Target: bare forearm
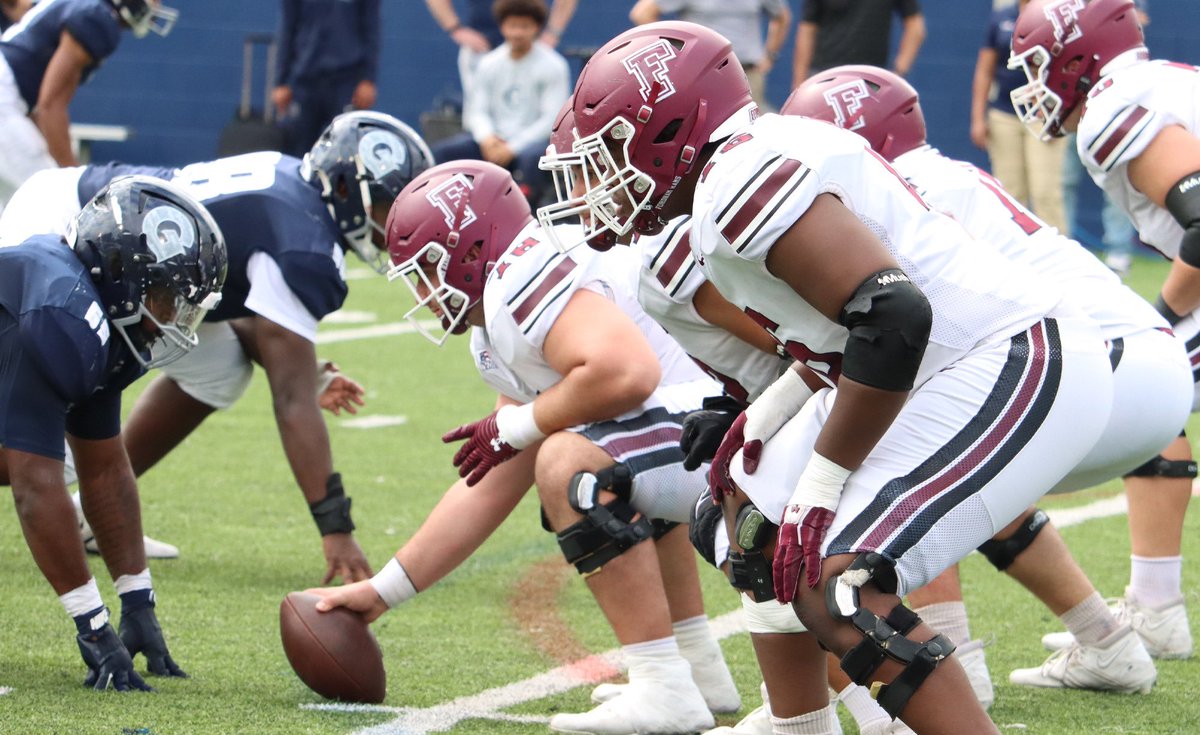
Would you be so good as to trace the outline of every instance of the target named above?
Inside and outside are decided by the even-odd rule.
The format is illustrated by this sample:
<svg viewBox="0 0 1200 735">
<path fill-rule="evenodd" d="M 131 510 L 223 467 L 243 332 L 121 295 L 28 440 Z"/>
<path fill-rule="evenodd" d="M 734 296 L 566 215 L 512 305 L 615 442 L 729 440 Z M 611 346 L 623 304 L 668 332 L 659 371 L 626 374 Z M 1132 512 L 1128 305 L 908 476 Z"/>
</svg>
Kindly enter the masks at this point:
<svg viewBox="0 0 1200 735">
<path fill-rule="evenodd" d="M 1200 270 L 1177 259 L 1172 264 L 1171 269 L 1162 287 L 1162 297 L 1175 314 L 1186 315 L 1200 308 Z"/>
<path fill-rule="evenodd" d="M 91 480 L 81 475 L 80 482 L 80 496 L 85 514 L 100 547 L 103 551 L 103 558 L 111 577 L 115 579 L 123 575 L 139 573 L 147 567 L 142 539 L 143 535 L 140 514 L 140 500 L 136 481 L 131 470 L 114 469 L 103 476 Z"/>
<path fill-rule="evenodd" d="M 91 576 L 85 559 L 82 543 L 78 541 L 78 531 L 73 506 L 65 488 L 62 463 L 11 450 L 5 450 L 11 469 L 13 499 L 22 531 L 35 562 L 56 593 L 62 595 L 86 583 Z"/>
<path fill-rule="evenodd" d="M 418 590 L 424 591 L 445 577 L 465 561 L 507 518 L 534 482 L 533 467 L 538 444 L 491 470 L 481 482 L 473 487 L 467 487 L 465 480 L 459 480 L 448 490 L 410 540 L 395 555 Z"/>
<path fill-rule="evenodd" d="M 844 377 L 839 381 L 837 399 L 827 421 L 815 443 L 815 451 L 830 460 L 847 469 L 855 469 L 860 466 L 895 419 L 906 401 L 908 393 L 875 389 Z"/>
<path fill-rule="evenodd" d="M 897 73 L 905 76 L 910 71 L 926 35 L 925 23 L 922 17 L 918 15 L 905 20 L 903 32 L 899 44 L 894 67 Z"/>
<path fill-rule="evenodd" d="M 971 114 L 973 121 L 981 121 L 985 120 L 988 98 L 997 60 L 995 51 L 988 49 L 981 49 L 977 61 L 972 83 Z"/>
<path fill-rule="evenodd" d="M 70 144 L 69 129 L 69 115 L 66 106 L 52 105 L 35 109 L 31 117 L 46 141 L 49 153 L 60 166 L 74 166 L 78 163 Z"/>
<path fill-rule="evenodd" d="M 305 397 L 286 397 L 275 401 L 275 415 L 284 450 L 295 479 L 309 504 L 325 499 L 327 481 L 333 470 L 330 444 L 328 434 L 314 393 Z"/>
<path fill-rule="evenodd" d="M 650 366 L 633 366 L 627 370 L 616 371 L 583 365 L 571 370 L 562 381 L 539 396 L 534 405 L 534 417 L 545 434 L 582 424 L 611 419 L 636 408 L 652 394 L 658 380 L 657 364 Z"/>
<path fill-rule="evenodd" d="M 798 26 L 795 50 L 793 60 L 793 80 L 792 85 L 793 89 L 801 84 L 807 79 L 810 68 L 816 40 L 817 29 L 815 24 L 803 22 Z"/>
</svg>

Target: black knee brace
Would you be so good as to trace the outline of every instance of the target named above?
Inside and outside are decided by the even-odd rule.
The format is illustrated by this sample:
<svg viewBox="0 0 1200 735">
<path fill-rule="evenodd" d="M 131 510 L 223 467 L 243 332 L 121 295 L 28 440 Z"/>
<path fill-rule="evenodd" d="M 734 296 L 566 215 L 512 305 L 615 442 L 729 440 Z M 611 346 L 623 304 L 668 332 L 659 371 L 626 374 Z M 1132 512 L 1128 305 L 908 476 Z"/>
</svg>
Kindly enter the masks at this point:
<svg viewBox="0 0 1200 735">
<path fill-rule="evenodd" d="M 1015 560 L 1034 540 L 1041 530 L 1049 521 L 1048 516 L 1038 508 L 1008 539 L 1000 540 L 991 539 L 978 546 L 978 551 L 982 554 L 1000 571 L 1005 571 Z"/>
<path fill-rule="evenodd" d="M 755 600 L 761 602 L 774 598 L 772 560 L 766 556 L 764 549 L 774 536 L 777 526 L 768 520 L 753 504 L 748 502 L 739 508 L 734 525 L 735 542 L 743 551 L 730 553 L 730 583 L 734 588 L 752 592 Z"/>
<path fill-rule="evenodd" d="M 598 571 L 603 565 L 637 544 L 655 537 L 655 527 L 647 517 L 641 516 L 628 502 L 631 492 L 632 474 L 626 465 L 617 464 L 596 473 L 580 472 L 573 477 L 568 487 L 568 496 L 571 507 L 584 516 L 579 521 L 557 533 L 557 540 L 567 562 L 575 565 L 580 574 L 589 575 Z M 619 497 L 606 504 L 599 504 L 597 499 L 600 490 L 610 490 Z"/>
<path fill-rule="evenodd" d="M 1123 477 L 1153 477 L 1176 478 L 1196 478 L 1198 473 L 1196 460 L 1170 460 L 1158 455 L 1145 463 L 1127 473 Z"/>
<path fill-rule="evenodd" d="M 894 579 L 894 565 L 878 553 L 870 552 L 859 555 L 843 573 L 829 580 L 826 589 L 827 608 L 835 619 L 849 621 L 863 636 L 863 641 L 848 651 L 841 659 L 842 670 L 857 684 L 867 686 L 882 708 L 894 718 L 898 717 L 924 681 L 956 648 L 949 640 L 940 634 L 920 644 L 904 637 L 920 623 L 920 617 L 902 604 L 897 604 L 884 619 L 859 604 L 859 587 L 877 576 Z M 886 658 L 891 658 L 905 666 L 889 685 L 870 679 Z"/>
</svg>

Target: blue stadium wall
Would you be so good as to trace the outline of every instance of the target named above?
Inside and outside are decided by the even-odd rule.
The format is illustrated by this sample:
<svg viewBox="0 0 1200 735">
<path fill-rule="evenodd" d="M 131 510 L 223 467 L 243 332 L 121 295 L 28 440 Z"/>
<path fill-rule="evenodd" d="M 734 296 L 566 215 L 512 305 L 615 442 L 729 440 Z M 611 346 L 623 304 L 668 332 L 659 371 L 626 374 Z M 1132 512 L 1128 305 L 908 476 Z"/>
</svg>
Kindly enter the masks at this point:
<svg viewBox="0 0 1200 735">
<path fill-rule="evenodd" d="M 71 109 L 75 121 L 129 125 L 136 135 L 125 143 L 97 143 L 93 148 L 94 160 L 119 159 L 135 163 L 175 165 L 214 157 L 220 130 L 231 120 L 238 104 L 241 79 L 242 41 L 247 34 L 275 31 L 279 4 L 273 0 L 167 0 L 181 10 L 181 19 L 170 37 L 139 40 L 127 37 L 115 56 L 80 91 Z M 985 164 L 985 156 L 968 141 L 970 84 L 975 59 L 992 4 L 991 0 L 922 0 L 929 34 L 910 79 L 921 93 L 932 142 L 949 155 Z M 423 0 L 383 0 L 383 38 L 378 107 L 416 126 L 420 113 L 430 108 L 436 96 L 457 92 L 456 49 L 431 19 Z M 1152 0 L 1148 40 L 1153 56 L 1200 64 L 1200 26 L 1196 25 L 1195 0 Z M 627 13 L 634 0 L 582 0 L 559 48 L 596 47 L 628 26 Z M 789 94 L 791 45 L 790 40 L 769 83 L 769 95 L 777 105 Z M 255 105 L 262 106 L 261 81 L 255 86 Z M 797 17 L 803 0 L 789 0 Z M 1095 192 L 1085 193 L 1084 206 L 1094 201 Z M 1084 224 L 1096 232 L 1095 221 L 1085 218 Z"/>
</svg>

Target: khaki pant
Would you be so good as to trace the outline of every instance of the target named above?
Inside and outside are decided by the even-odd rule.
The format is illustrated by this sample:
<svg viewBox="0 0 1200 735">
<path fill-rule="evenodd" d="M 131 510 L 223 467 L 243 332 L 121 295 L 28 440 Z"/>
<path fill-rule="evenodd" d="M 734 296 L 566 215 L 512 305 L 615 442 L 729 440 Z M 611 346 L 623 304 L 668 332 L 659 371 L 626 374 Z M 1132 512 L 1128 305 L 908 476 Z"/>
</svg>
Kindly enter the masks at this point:
<svg viewBox="0 0 1200 735">
<path fill-rule="evenodd" d="M 743 66 L 748 81 L 753 100 L 756 102 L 760 109 L 760 113 L 765 113 L 777 109 L 770 106 L 766 98 L 765 87 L 766 80 L 765 76 L 758 65 Z"/>
<path fill-rule="evenodd" d="M 1022 124 L 1017 116 L 993 108 L 988 110 L 988 151 L 993 175 L 1001 181 L 1007 191 L 1017 200 L 1028 205 L 1038 217 L 1061 232 L 1068 233 L 1062 193 L 1062 169 L 1066 142 L 1060 138 L 1047 143 L 1040 141 Z"/>
</svg>

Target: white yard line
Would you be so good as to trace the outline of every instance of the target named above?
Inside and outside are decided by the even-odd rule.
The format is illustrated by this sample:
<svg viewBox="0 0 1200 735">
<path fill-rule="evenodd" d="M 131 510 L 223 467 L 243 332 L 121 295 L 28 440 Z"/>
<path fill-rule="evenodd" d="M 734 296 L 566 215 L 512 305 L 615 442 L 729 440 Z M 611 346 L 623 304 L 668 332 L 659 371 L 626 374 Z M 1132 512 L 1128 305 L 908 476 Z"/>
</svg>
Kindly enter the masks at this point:
<svg viewBox="0 0 1200 735">
<path fill-rule="evenodd" d="M 399 415 L 392 416 L 386 415 L 372 415 L 362 417 L 349 419 L 341 421 L 339 425 L 344 428 L 361 429 L 373 429 L 406 424 L 408 421 L 407 416 Z"/>
<path fill-rule="evenodd" d="M 12 688 L 8 687 L 0 687 L 0 696 L 3 696 L 12 692 Z"/>
</svg>

